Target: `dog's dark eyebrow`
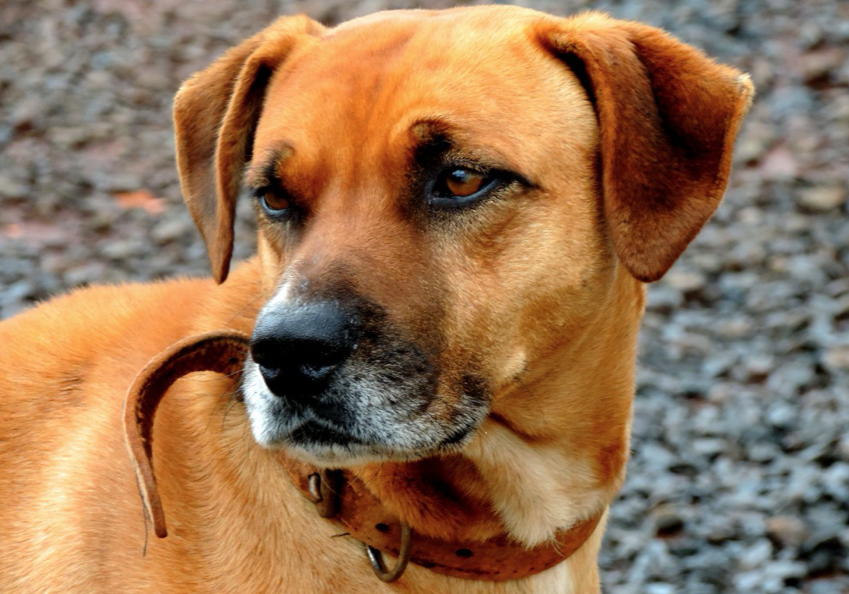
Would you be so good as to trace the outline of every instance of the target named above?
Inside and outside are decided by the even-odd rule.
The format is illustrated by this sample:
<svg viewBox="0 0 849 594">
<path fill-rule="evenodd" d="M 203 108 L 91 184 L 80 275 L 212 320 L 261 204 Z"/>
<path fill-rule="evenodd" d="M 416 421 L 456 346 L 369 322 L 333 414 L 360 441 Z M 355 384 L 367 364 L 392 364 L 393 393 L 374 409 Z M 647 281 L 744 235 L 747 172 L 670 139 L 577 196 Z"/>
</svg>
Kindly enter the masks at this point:
<svg viewBox="0 0 849 594">
<path fill-rule="evenodd" d="M 537 184 L 532 181 L 520 172 L 514 161 L 491 147 L 484 149 L 477 149 L 464 147 L 462 142 L 458 141 L 452 131 L 454 125 L 440 118 L 423 118 L 415 122 L 409 129 L 414 141 L 412 152 L 414 160 L 421 165 L 437 163 L 448 158 L 452 161 L 459 157 L 459 165 L 463 166 L 466 160 L 471 167 L 477 165 L 489 170 L 509 171 L 512 176 L 528 188 L 538 188 Z"/>
<path fill-rule="evenodd" d="M 414 141 L 413 151 L 415 159 L 420 162 L 437 158 L 451 149 L 454 143 L 449 132 L 450 128 L 449 124 L 439 119 L 431 118 L 416 121 L 409 129 Z"/>
<path fill-rule="evenodd" d="M 250 187 L 255 189 L 267 187 L 279 183 L 279 169 L 282 163 L 288 159 L 293 155 L 294 150 L 290 144 L 284 142 L 277 145 L 277 147 L 264 152 L 263 158 L 251 164 L 248 168 L 246 175 L 246 184 Z"/>
</svg>

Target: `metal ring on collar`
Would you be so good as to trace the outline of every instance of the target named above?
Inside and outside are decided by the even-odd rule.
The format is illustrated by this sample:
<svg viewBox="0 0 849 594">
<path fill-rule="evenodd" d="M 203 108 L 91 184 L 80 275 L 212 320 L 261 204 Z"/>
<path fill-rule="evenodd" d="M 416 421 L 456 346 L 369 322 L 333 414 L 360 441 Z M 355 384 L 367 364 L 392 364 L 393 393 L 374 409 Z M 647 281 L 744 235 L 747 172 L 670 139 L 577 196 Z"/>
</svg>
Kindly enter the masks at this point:
<svg viewBox="0 0 849 594">
<path fill-rule="evenodd" d="M 400 523 L 401 529 L 401 542 L 397 561 L 390 571 L 386 569 L 383 560 L 383 556 L 381 552 L 373 547 L 367 545 L 367 554 L 373 569 L 378 578 L 383 581 L 388 583 L 396 581 L 402 576 L 406 569 L 410 559 L 411 545 L 411 531 L 407 522 L 403 521 Z"/>
</svg>

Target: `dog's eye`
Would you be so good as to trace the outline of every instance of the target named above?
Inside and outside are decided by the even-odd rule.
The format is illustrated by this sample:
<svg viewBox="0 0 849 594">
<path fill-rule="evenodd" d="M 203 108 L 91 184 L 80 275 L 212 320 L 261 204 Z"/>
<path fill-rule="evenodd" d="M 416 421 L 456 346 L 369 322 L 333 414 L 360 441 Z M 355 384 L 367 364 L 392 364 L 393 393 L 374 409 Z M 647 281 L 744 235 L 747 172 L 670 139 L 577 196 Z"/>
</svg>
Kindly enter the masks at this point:
<svg viewBox="0 0 849 594">
<path fill-rule="evenodd" d="M 286 213 L 291 206 L 289 199 L 277 193 L 265 190 L 259 196 L 260 205 L 267 214 L 271 216 L 280 216 Z"/>
<path fill-rule="evenodd" d="M 453 208 L 469 205 L 486 196 L 499 185 L 499 177 L 486 174 L 472 169 L 461 167 L 452 167 L 442 172 L 436 179 L 435 183 L 431 186 L 430 199 L 431 204 L 438 207 Z"/>
<path fill-rule="evenodd" d="M 482 174 L 468 169 L 459 168 L 448 172 L 444 179 L 445 185 L 449 192 L 455 196 L 462 197 L 467 197 L 479 191 L 486 184 L 487 180 Z"/>
</svg>

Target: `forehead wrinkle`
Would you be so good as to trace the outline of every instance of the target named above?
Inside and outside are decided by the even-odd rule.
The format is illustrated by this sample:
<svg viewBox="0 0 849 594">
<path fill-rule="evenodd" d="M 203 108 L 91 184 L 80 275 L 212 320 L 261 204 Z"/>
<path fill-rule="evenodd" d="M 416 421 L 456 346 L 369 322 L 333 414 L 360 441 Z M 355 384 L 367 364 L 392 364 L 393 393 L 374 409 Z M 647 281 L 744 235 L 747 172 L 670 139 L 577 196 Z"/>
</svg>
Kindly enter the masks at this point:
<svg viewBox="0 0 849 594">
<path fill-rule="evenodd" d="M 356 179 L 362 175 L 369 161 L 367 153 L 372 152 L 374 141 L 386 135 L 386 118 L 378 104 L 381 97 L 394 94 L 394 89 L 404 82 L 392 74 L 392 66 L 403 53 L 410 38 L 415 32 L 415 21 L 386 24 L 389 30 L 377 35 L 368 27 L 354 28 L 337 32 L 331 36 L 324 36 L 312 51 L 299 57 L 298 64 L 293 65 L 287 84 L 288 88 L 282 87 L 283 97 L 301 94 L 297 105 L 285 110 L 286 117 L 296 128 L 303 141 L 312 140 L 302 131 L 309 127 L 324 130 L 323 137 L 334 138 L 334 142 L 319 142 L 310 148 L 315 154 L 308 157 L 309 163 L 322 164 L 327 174 L 331 172 Z M 312 109 L 319 104 L 321 109 Z"/>
<path fill-rule="evenodd" d="M 363 101 L 359 107 L 372 108 L 378 95 L 383 93 L 382 88 L 393 63 L 405 54 L 405 48 L 416 33 L 416 22 L 394 23 L 376 34 L 369 26 L 340 31 L 335 35 L 323 38 L 322 43 L 300 61 L 298 70 L 308 70 L 309 86 L 314 86 L 318 83 L 332 91 L 332 97 L 346 98 L 349 108 L 352 101 Z M 344 93 L 337 92 L 343 86 L 347 89 Z"/>
<path fill-rule="evenodd" d="M 457 27 L 458 23 L 434 19 L 420 23 L 413 35 L 395 60 L 381 64 L 381 74 L 386 80 L 372 107 L 372 117 L 383 117 L 382 130 L 388 146 L 408 146 L 410 129 L 420 121 L 430 122 L 437 132 L 443 126 L 457 144 L 483 152 L 497 153 L 500 161 L 515 164 L 517 151 L 523 150 L 524 139 L 503 123 L 503 113 L 510 110 L 513 102 L 507 98 L 540 86 L 539 73 L 528 74 L 521 68 L 493 68 L 497 61 L 508 56 L 512 65 L 523 64 L 534 50 L 527 48 L 522 29 L 495 28 L 499 43 L 492 44 L 489 29 L 477 27 L 467 30 Z M 441 32 L 455 52 L 434 52 L 429 45 L 436 34 Z M 481 146 L 478 139 L 487 139 L 487 146 Z M 458 101 L 467 97 L 473 101 Z"/>
</svg>

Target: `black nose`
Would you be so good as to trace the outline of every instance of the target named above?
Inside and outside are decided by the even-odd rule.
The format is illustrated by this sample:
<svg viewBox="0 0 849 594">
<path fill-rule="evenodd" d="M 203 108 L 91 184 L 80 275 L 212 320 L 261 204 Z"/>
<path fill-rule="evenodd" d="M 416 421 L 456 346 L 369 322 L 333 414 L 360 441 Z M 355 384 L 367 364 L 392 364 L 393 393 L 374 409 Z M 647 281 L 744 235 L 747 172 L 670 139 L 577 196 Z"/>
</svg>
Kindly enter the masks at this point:
<svg viewBox="0 0 849 594">
<path fill-rule="evenodd" d="M 337 305 L 331 302 L 318 302 L 309 304 L 278 308 L 263 312 L 257 320 L 251 342 L 251 353 L 268 387 L 274 394 L 296 399 L 318 395 L 325 389 L 336 370 L 349 357 L 356 340 L 353 320 Z"/>
</svg>

